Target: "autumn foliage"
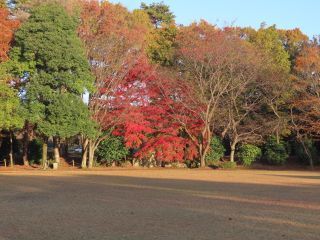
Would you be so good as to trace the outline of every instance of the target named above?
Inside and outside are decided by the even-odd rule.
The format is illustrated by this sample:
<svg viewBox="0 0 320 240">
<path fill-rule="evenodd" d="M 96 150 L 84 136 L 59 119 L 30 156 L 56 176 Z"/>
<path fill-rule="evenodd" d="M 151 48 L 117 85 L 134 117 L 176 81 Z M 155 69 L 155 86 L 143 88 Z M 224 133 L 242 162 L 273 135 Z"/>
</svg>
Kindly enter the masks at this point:
<svg viewBox="0 0 320 240">
<path fill-rule="evenodd" d="M 33 136 L 44 141 L 43 156 L 47 154 L 46 143 L 53 138 L 56 162 L 59 158 L 59 153 L 71 143 L 82 146 L 81 168 L 92 168 L 96 161 L 96 153 L 100 150 L 99 158 L 112 155 L 159 166 L 174 162 L 193 162 L 195 166 L 204 167 L 217 161 L 236 161 L 247 154 L 250 149 L 264 149 L 261 156 L 266 155 L 269 139 L 274 139 L 271 146 L 276 149 L 280 146 L 285 151 L 283 142 L 302 144 L 306 141 L 318 143 L 320 135 L 320 84 L 320 45 L 317 37 L 311 40 L 297 28 L 288 30 L 262 24 L 259 29 L 236 27 L 221 28 L 203 20 L 186 26 L 176 24 L 174 15 L 164 3 L 142 4 L 140 8 L 130 11 L 120 4 L 114 4 L 108 1 L 88 0 L 44 0 L 15 1 L 12 9 L 0 8 L 0 51 L 1 71 L 11 80 L 9 88 L 20 98 L 14 103 L 21 104 L 25 125 L 23 130 L 14 129 L 14 134 L 24 133 L 23 148 L 24 162 L 27 166 L 28 137 Z M 122 154 L 118 155 L 105 150 L 112 141 Z M 216 141 L 223 150 L 216 159 L 209 159 L 215 152 Z M 115 159 L 102 159 L 109 163 Z M 7 132 L 3 127 L 0 132 Z M 237 155 L 239 148 L 242 154 Z M 21 19 L 21 25 L 16 19 Z"/>
<path fill-rule="evenodd" d="M 1 31 L 0 36 L 0 61 L 4 61 L 8 59 L 8 52 L 11 46 L 11 43 L 13 39 L 14 33 L 14 32 L 19 26 L 19 22 L 16 20 L 12 19 L 9 12 L 7 8 L 1 7 L 0 10 L 0 27 Z"/>
</svg>

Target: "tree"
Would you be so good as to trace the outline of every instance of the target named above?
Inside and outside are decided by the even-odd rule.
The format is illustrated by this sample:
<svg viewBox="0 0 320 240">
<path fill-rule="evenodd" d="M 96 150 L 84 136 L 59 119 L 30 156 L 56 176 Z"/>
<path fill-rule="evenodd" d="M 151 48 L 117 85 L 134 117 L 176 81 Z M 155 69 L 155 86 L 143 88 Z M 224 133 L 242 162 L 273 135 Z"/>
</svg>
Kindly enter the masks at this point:
<svg viewBox="0 0 320 240">
<path fill-rule="evenodd" d="M 173 65 L 174 57 L 174 52 L 175 42 L 178 30 L 176 26 L 173 24 L 169 25 L 162 25 L 163 27 L 159 29 L 154 29 L 154 30 L 150 36 L 149 43 L 147 49 L 147 54 L 153 63 L 160 64 L 164 66 L 169 66 Z"/>
<path fill-rule="evenodd" d="M 305 34 L 303 34 L 299 28 L 294 28 L 296 29 L 288 30 L 278 30 L 280 38 L 285 50 L 287 51 L 290 57 L 291 66 L 294 67 L 296 58 L 300 53 L 304 46 L 304 45 L 308 43 L 309 39 Z"/>
<path fill-rule="evenodd" d="M 13 133 L 15 129 L 18 129 L 23 127 L 24 120 L 23 116 L 23 112 L 21 108 L 19 99 L 16 91 L 4 83 L 0 81 L 0 131 L 5 130 L 9 131 L 10 144 L 10 148 L 9 155 L 10 164 L 12 167 L 14 163 L 13 154 L 13 150 L 12 146 L 13 142 Z M 1 135 L 0 137 L 0 148 L 1 146 Z"/>
<path fill-rule="evenodd" d="M 95 76 L 95 84 L 97 91 L 90 96 L 89 105 L 92 117 L 99 126 L 99 134 L 91 139 L 83 139 L 84 151 L 82 167 L 86 167 L 86 154 L 89 153 L 89 162 L 88 167 L 91 168 L 93 164 L 94 154 L 100 143 L 105 140 L 110 136 L 103 133 L 111 132 L 120 119 L 114 113 L 114 104 L 115 95 L 121 94 L 121 85 L 128 73 L 138 60 L 140 55 L 144 53 L 146 37 L 150 30 L 150 23 L 147 15 L 140 11 L 130 12 L 119 4 L 115 5 L 107 2 L 101 4 L 97 1 L 94 1 L 85 3 L 81 17 L 82 22 L 79 29 L 79 35 L 85 43 L 92 70 Z"/>
<path fill-rule="evenodd" d="M 319 115 L 320 117 L 320 83 L 319 85 L 320 77 L 320 49 L 319 45 L 315 43 L 311 43 L 303 48 L 303 49 L 296 59 L 296 64 L 294 69 L 298 77 L 295 83 L 295 95 L 292 102 L 291 113 L 293 128 L 296 132 L 298 141 L 301 143 L 309 158 L 310 166 L 313 167 L 313 162 L 312 155 L 305 144 L 305 140 L 309 138 L 319 138 L 320 134 Z"/>
<path fill-rule="evenodd" d="M 261 141 L 263 132 L 265 132 L 264 125 L 264 117 L 262 112 L 262 108 L 264 101 L 264 94 L 263 89 L 266 85 L 265 82 L 269 80 L 265 75 L 266 71 L 263 71 L 265 67 L 264 55 L 260 53 L 257 49 L 249 45 L 243 41 L 239 41 L 236 47 L 238 56 L 233 55 L 234 62 L 229 64 L 232 71 L 229 71 L 228 77 L 232 80 L 232 87 L 225 93 L 219 106 L 221 112 L 222 137 L 228 136 L 231 151 L 230 156 L 230 161 L 234 162 L 235 153 L 238 143 L 247 143 Z"/>
<path fill-rule="evenodd" d="M 8 58 L 9 60 L 8 52 L 10 49 L 13 38 L 14 32 L 19 26 L 19 22 L 9 17 L 10 14 L 6 6 L 5 2 L 2 2 L 0 8 L 0 26 L 1 30 L 0 41 L 0 131 L 5 130 L 9 131 L 10 139 L 10 152 L 9 157 L 11 166 L 13 166 L 13 152 L 12 147 L 13 131 L 18 128 L 21 128 L 23 123 L 23 116 L 18 96 L 18 94 L 8 83 L 10 76 L 8 72 Z M 1 146 L 1 140 L 2 140 L 0 135 L 0 148 Z"/>
<path fill-rule="evenodd" d="M 217 125 L 219 109 L 225 96 L 240 87 L 242 86 L 238 84 L 245 83 L 247 78 L 252 79 L 252 75 L 255 71 L 252 72 L 251 62 L 252 58 L 247 52 L 246 44 L 242 42 L 242 40 L 236 36 L 231 35 L 205 22 L 201 22 L 198 24 L 194 24 L 181 30 L 177 38 L 178 48 L 177 52 L 178 66 L 181 72 L 180 84 L 185 89 L 183 97 L 180 98 L 184 106 L 190 110 L 201 122 L 201 130 L 197 132 L 192 133 L 185 124 L 186 131 L 198 148 L 202 167 L 205 167 L 205 159 L 210 147 L 210 141 L 215 130 L 217 130 Z M 249 86 L 245 86 L 245 89 Z"/>
<path fill-rule="evenodd" d="M 121 103 L 125 102 L 127 106 L 122 106 L 123 117 L 115 129 L 115 133 L 123 136 L 127 147 L 135 150 L 134 157 L 145 160 L 150 164 L 153 162 L 159 164 L 167 162 L 181 162 L 187 160 L 193 160 L 194 156 L 194 145 L 185 135 L 179 122 L 174 117 L 172 110 L 175 104 L 173 99 L 166 95 L 169 91 L 166 90 L 170 87 L 168 77 L 162 71 L 149 64 L 147 58 L 141 58 L 139 62 L 132 69 L 129 73 L 124 84 L 125 94 L 117 95 L 121 98 Z"/>
<path fill-rule="evenodd" d="M 15 46 L 12 51 L 12 56 L 15 67 L 13 71 L 19 76 L 22 83 L 20 91 L 26 92 L 23 101 L 29 113 L 29 121 L 36 125 L 37 132 L 46 140 L 50 137 L 53 137 L 55 144 L 55 159 L 57 163 L 60 160 L 59 151 L 59 142 L 61 138 L 65 138 L 78 134 L 82 128 L 77 127 L 85 122 L 91 123 L 86 111 L 88 111 L 81 99 L 83 92 L 93 90 L 93 80 L 83 46 L 76 33 L 77 22 L 66 13 L 63 7 L 56 4 L 45 4 L 33 9 L 29 18 L 20 29 L 16 32 Z M 43 160 L 45 163 L 46 157 L 46 146 L 43 147 L 44 154 Z M 61 124 L 62 126 L 56 127 Z"/>
<path fill-rule="evenodd" d="M 280 68 L 289 73 L 290 67 L 289 55 L 288 53 L 285 49 L 281 41 L 281 37 L 278 31 L 277 30 L 275 25 L 267 28 L 263 25 L 262 25 L 260 29 L 257 31 L 250 31 L 249 34 L 249 41 L 266 53 L 271 56 L 270 60 Z"/>
<path fill-rule="evenodd" d="M 264 88 L 264 96 L 268 114 L 270 127 L 275 135 L 279 143 L 281 134 L 285 134 L 288 133 L 289 112 L 286 106 L 292 95 L 292 79 L 290 76 L 290 69 L 291 63 L 289 57 L 294 52 L 288 52 L 289 48 L 293 48 L 289 51 L 293 51 L 294 45 L 288 34 L 287 40 L 283 37 L 283 33 L 275 28 L 277 26 L 266 27 L 262 25 L 258 31 L 250 30 L 246 30 L 248 37 L 248 41 L 260 49 L 265 54 L 264 59 L 264 74 L 266 81 Z M 300 44 L 296 44 L 297 47 Z"/>
<path fill-rule="evenodd" d="M 149 16 L 152 23 L 155 27 L 156 28 L 158 28 L 162 26 L 162 24 L 170 25 L 174 23 L 174 19 L 175 17 L 171 11 L 170 10 L 169 6 L 166 5 L 162 2 L 158 3 L 153 3 L 149 5 L 148 5 L 144 3 L 141 4 L 141 9 L 145 11 Z"/>
<path fill-rule="evenodd" d="M 141 9 L 146 13 L 147 13 L 154 28 L 150 35 L 149 40 L 148 38 L 147 54 L 153 63 L 160 64 L 164 66 L 169 66 L 173 64 L 173 60 L 175 39 L 177 34 L 178 30 L 175 24 L 175 17 L 170 10 L 169 6 L 167 6 L 162 2 L 160 3 L 155 3 L 148 5 L 144 3 L 141 4 Z"/>
</svg>

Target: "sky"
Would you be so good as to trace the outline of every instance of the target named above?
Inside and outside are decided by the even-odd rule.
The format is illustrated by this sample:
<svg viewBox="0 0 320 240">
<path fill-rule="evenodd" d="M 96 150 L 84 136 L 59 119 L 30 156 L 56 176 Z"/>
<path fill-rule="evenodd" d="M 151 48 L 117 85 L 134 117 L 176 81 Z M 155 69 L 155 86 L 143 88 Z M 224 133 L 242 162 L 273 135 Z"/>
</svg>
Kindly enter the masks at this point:
<svg viewBox="0 0 320 240">
<path fill-rule="evenodd" d="M 177 23 L 180 24 L 187 25 L 192 22 L 204 19 L 214 24 L 221 26 L 231 25 L 236 26 L 250 26 L 258 29 L 261 23 L 265 22 L 269 25 L 276 24 L 278 28 L 285 29 L 292 29 L 297 27 L 310 37 L 320 34 L 320 0 L 162 0 L 165 4 L 169 5 L 174 14 L 175 14 Z M 137 0 L 110 0 L 110 2 L 116 3 L 120 3 L 131 10 L 139 8 L 141 1 Z M 144 0 L 145 3 L 160 2 L 156 0 Z"/>
</svg>

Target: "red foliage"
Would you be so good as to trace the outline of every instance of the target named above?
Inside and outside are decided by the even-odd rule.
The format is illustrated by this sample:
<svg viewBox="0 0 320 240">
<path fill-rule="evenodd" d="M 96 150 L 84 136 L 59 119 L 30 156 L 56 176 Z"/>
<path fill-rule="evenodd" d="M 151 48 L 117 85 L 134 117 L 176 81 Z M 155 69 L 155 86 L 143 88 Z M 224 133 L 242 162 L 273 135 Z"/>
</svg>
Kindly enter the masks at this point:
<svg viewBox="0 0 320 240">
<path fill-rule="evenodd" d="M 92 63 L 92 69 L 96 77 L 96 85 L 99 90 L 90 97 L 90 108 L 93 119 L 97 121 L 102 131 L 112 130 L 115 135 L 123 136 L 127 147 L 135 149 L 135 156 L 142 159 L 152 156 L 161 161 L 182 161 L 186 159 L 193 159 L 197 151 L 185 132 L 176 110 L 186 113 L 184 107 L 172 97 L 176 94 L 181 95 L 187 88 L 167 89 L 176 86 L 173 78 L 160 75 L 160 71 L 150 64 L 146 58 L 144 48 L 149 30 L 148 25 L 149 19 L 146 14 L 147 23 L 142 16 L 138 17 L 120 5 L 105 2 L 101 5 L 96 1 L 84 2 L 79 33 L 87 48 L 89 58 Z M 193 114 L 182 114 L 183 121 L 194 125 Z"/>
<path fill-rule="evenodd" d="M 10 19 L 9 11 L 5 8 L 0 8 L 0 30 L 1 28 L 0 37 L 0 62 L 8 59 L 8 55 L 7 54 L 10 48 L 10 44 L 13 38 L 14 34 L 14 30 L 18 28 L 19 24 L 18 20 L 14 20 Z"/>
<path fill-rule="evenodd" d="M 137 149 L 135 156 L 139 158 L 148 158 L 153 155 L 159 161 L 182 161 L 188 159 L 192 159 L 196 156 L 197 152 L 195 145 L 187 137 L 175 111 L 173 111 L 174 105 L 180 105 L 176 101 L 166 95 L 166 88 L 169 87 L 169 80 L 155 71 L 154 67 L 150 65 L 146 59 L 142 58 L 132 69 L 127 76 L 125 83 L 120 89 L 115 96 L 115 98 L 120 98 L 119 104 L 117 109 L 122 109 L 122 111 L 114 111 L 118 114 L 122 114 L 122 121 L 118 124 L 114 134 L 123 136 L 127 147 Z M 195 119 L 190 119 L 189 123 L 196 124 Z"/>
</svg>

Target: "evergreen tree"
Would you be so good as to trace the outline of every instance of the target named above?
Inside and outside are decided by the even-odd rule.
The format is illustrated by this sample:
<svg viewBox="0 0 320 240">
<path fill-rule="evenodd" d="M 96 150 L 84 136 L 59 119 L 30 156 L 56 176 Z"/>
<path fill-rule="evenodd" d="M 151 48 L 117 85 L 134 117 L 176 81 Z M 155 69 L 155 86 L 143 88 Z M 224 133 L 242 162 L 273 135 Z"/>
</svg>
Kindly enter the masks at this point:
<svg viewBox="0 0 320 240">
<path fill-rule="evenodd" d="M 25 105 L 28 110 L 30 116 L 28 120 L 34 123 L 38 132 L 46 139 L 53 137 L 55 144 L 55 161 L 59 162 L 59 151 L 58 146 L 59 139 L 74 136 L 84 129 L 92 129 L 91 127 L 85 128 L 79 126 L 85 124 L 91 125 L 88 109 L 82 101 L 82 95 L 87 91 L 93 91 L 93 78 L 91 74 L 89 64 L 85 56 L 85 52 L 81 41 L 76 35 L 77 22 L 71 17 L 67 13 L 63 7 L 57 4 L 45 4 L 32 9 L 30 18 L 25 23 L 16 33 L 15 46 L 12 51 L 12 57 L 14 65 L 13 71 L 18 74 L 25 84 L 22 90 Z M 46 162 L 46 146 L 44 146 L 43 162 Z"/>
</svg>

